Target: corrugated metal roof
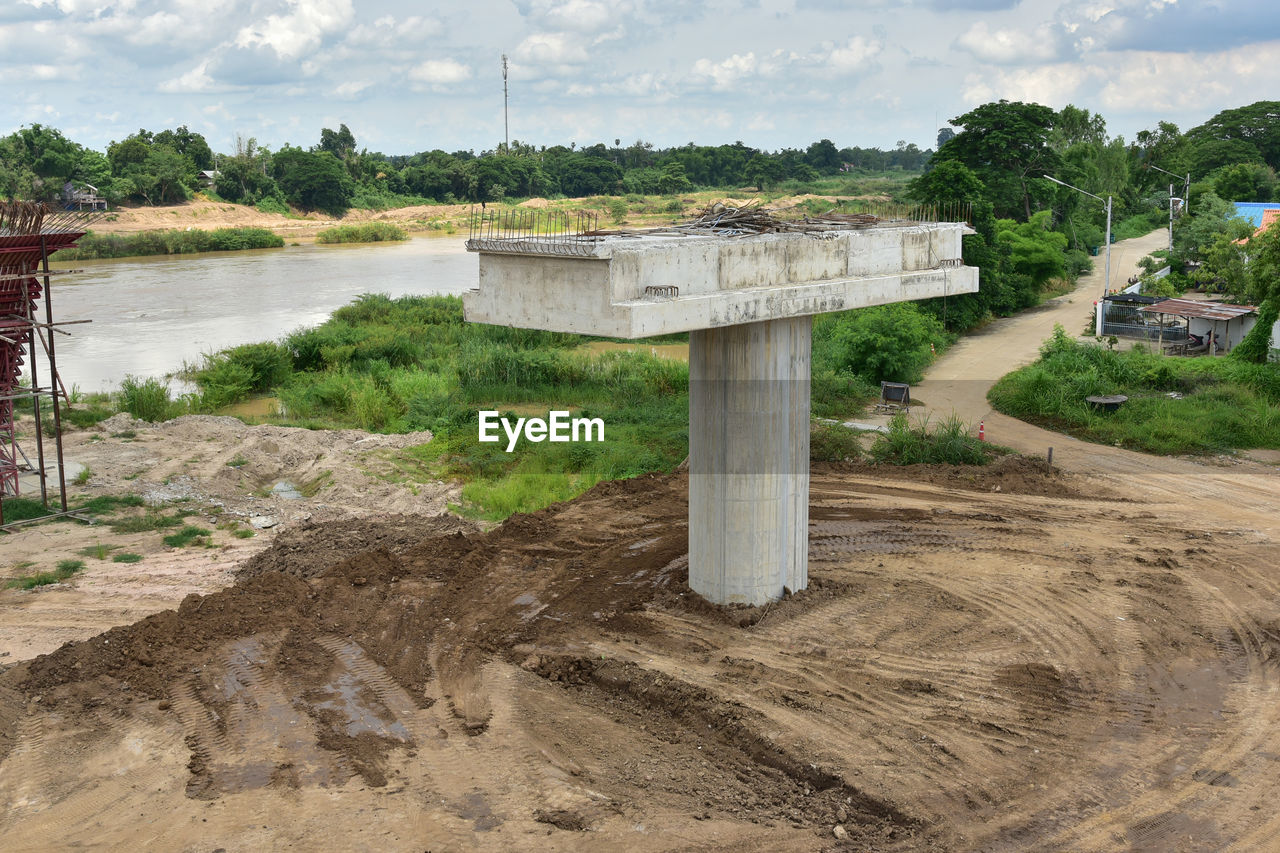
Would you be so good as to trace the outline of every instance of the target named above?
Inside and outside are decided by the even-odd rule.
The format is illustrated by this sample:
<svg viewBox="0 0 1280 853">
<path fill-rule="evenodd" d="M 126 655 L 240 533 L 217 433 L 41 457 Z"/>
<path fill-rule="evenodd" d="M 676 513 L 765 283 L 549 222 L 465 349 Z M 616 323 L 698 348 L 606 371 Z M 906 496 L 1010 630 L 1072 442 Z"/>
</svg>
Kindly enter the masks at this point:
<svg viewBox="0 0 1280 853">
<path fill-rule="evenodd" d="M 1231 320 L 1257 311 L 1257 306 L 1241 305 L 1233 305 L 1215 302 L 1181 299 L 1168 299 L 1154 305 L 1147 306 L 1137 309 L 1142 312 L 1156 314 L 1169 314 L 1184 317 L 1192 317 L 1213 320 Z"/>
</svg>

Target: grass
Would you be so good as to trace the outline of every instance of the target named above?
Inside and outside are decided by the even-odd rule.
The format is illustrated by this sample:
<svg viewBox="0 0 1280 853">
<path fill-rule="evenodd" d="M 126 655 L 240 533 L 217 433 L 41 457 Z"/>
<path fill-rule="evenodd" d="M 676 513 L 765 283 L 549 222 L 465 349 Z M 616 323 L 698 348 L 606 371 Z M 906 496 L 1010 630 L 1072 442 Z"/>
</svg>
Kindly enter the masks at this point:
<svg viewBox="0 0 1280 853">
<path fill-rule="evenodd" d="M 989 401 L 1001 412 L 1084 439 L 1159 454 L 1206 454 L 1253 448 L 1280 448 L 1280 366 L 1254 365 L 1227 358 L 1168 358 L 1137 347 L 1124 353 L 1073 341 L 1059 328 L 1042 348 L 1039 361 L 1003 377 L 988 393 Z M 1123 394 L 1130 399 L 1111 415 L 1095 410 L 1085 401 L 1086 396 Z"/>
<path fill-rule="evenodd" d="M 861 432 L 838 424 L 815 423 L 811 428 L 810 439 L 810 458 L 814 461 L 824 461 L 835 462 L 860 460 L 863 455 L 860 442 Z"/>
<path fill-rule="evenodd" d="M 167 382 L 154 378 L 142 378 L 131 375 L 127 375 L 122 382 L 119 397 L 120 408 L 134 417 L 147 422 L 157 423 L 167 420 L 173 408 Z"/>
<path fill-rule="evenodd" d="M 99 515 L 111 514 L 125 508 L 132 508 L 144 506 L 144 500 L 139 495 L 125 495 L 119 496 L 107 495 L 93 498 L 77 506 L 75 509 Z"/>
<path fill-rule="evenodd" d="M 57 563 L 54 571 L 38 572 L 32 575 L 15 578 L 7 582 L 6 586 L 9 588 L 24 589 L 28 590 L 40 586 L 59 583 L 67 579 L 85 567 L 84 560 L 64 559 Z"/>
<path fill-rule="evenodd" d="M 927 419 L 912 423 L 906 414 L 900 414 L 891 419 L 888 432 L 878 437 L 870 448 L 869 455 L 874 462 L 901 465 L 925 464 L 984 465 L 1001 452 L 992 446 L 978 440 L 974 430 L 953 414 L 932 426 Z"/>
<path fill-rule="evenodd" d="M 111 523 L 111 530 L 116 533 L 137 533 L 161 530 L 178 526 L 182 523 L 183 513 L 179 513 L 171 516 L 152 512 L 147 512 L 142 515 L 129 517 Z"/>
<path fill-rule="evenodd" d="M 184 230 L 177 229 L 148 231 L 126 234 L 87 234 L 78 241 L 76 247 L 59 250 L 54 257 L 60 261 L 102 259 L 156 255 L 171 255 L 283 247 L 284 242 L 282 238 L 263 228 L 240 227 L 236 228 L 223 228 L 207 231 L 198 229 Z"/>
<path fill-rule="evenodd" d="M 404 230 L 390 223 L 381 222 L 343 225 L 320 231 L 316 237 L 316 242 L 322 244 L 355 243 L 363 243 L 407 240 L 408 236 Z"/>
<path fill-rule="evenodd" d="M 38 518 L 48 515 L 50 511 L 39 501 L 18 497 L 5 497 L 2 504 L 4 523 L 9 523 Z"/>
<path fill-rule="evenodd" d="M 110 552 L 120 546 L 113 546 L 105 545 L 99 542 L 91 546 L 86 547 L 77 552 L 83 556 L 92 557 L 99 560 L 105 560 L 110 556 Z"/>
<path fill-rule="evenodd" d="M 92 470 L 88 465 L 84 465 L 77 474 L 74 479 L 74 483 L 82 486 L 87 484 L 94 475 Z"/>
<path fill-rule="evenodd" d="M 129 564 L 140 562 L 142 560 L 142 556 L 135 553 L 128 552 L 112 555 L 112 562 L 116 563 Z"/>
<path fill-rule="evenodd" d="M 211 535 L 211 531 L 197 526 L 187 525 L 180 530 L 163 538 L 164 545 L 171 547 L 184 547 L 190 544 L 208 544 L 208 540 L 203 537 Z"/>
</svg>

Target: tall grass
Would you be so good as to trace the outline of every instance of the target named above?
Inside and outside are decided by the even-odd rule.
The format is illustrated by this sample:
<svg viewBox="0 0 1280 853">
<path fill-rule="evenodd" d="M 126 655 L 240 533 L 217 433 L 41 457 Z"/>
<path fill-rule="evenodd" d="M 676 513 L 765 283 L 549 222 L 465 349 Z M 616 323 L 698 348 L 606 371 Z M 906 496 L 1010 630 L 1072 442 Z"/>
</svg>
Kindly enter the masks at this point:
<svg viewBox="0 0 1280 853">
<path fill-rule="evenodd" d="M 353 243 L 363 243 L 406 240 L 408 236 L 404 230 L 393 224 L 385 222 L 370 222 L 368 223 L 342 225 L 320 231 L 316 237 L 316 242 L 322 244 Z"/>
<path fill-rule="evenodd" d="M 143 378 L 127 375 L 121 384 L 120 395 L 120 408 L 140 420 L 156 423 L 167 419 L 173 407 L 167 383 L 155 378 Z"/>
<path fill-rule="evenodd" d="M 888 432 L 876 439 L 869 452 L 872 461 L 901 465 L 924 464 L 979 465 L 987 463 L 994 452 L 992 447 L 978 440 L 970 426 L 952 414 L 931 427 L 927 420 L 911 423 L 906 414 L 900 414 L 891 419 Z"/>
<path fill-rule="evenodd" d="M 987 394 L 998 411 L 1088 440 L 1161 454 L 1197 454 L 1249 448 L 1280 448 L 1280 365 L 1251 364 L 1227 358 L 1170 358 L 1141 349 L 1119 352 L 1073 341 L 1059 328 L 1043 348 L 1039 361 L 1003 377 Z M 1097 411 L 1086 402 L 1087 396 L 1120 394 L 1130 398 L 1114 414 Z"/>
<path fill-rule="evenodd" d="M 222 228 L 209 231 L 197 229 L 148 231 L 125 234 L 87 234 L 78 241 L 76 247 L 59 250 L 56 254 L 56 260 L 84 260 L 156 255 L 169 255 L 284 247 L 284 239 L 264 228 Z"/>
</svg>

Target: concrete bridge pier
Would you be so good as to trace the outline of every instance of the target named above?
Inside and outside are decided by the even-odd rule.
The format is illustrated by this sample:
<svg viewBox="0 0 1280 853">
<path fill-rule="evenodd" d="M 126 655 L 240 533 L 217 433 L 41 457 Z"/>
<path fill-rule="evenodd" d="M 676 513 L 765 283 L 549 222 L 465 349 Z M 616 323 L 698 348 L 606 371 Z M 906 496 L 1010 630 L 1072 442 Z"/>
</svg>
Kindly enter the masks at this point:
<svg viewBox="0 0 1280 853">
<path fill-rule="evenodd" d="M 692 331 L 690 337 L 689 583 L 692 589 L 713 602 L 760 605 L 807 587 L 811 330 L 811 315 Z"/>
</svg>

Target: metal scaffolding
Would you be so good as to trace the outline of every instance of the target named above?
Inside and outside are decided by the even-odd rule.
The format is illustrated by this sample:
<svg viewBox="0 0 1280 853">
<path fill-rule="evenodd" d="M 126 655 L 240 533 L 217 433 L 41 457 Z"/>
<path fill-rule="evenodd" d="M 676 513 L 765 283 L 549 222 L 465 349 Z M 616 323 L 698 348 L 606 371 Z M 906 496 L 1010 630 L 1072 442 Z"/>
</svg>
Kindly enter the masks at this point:
<svg viewBox="0 0 1280 853">
<path fill-rule="evenodd" d="M 57 273 L 49 269 L 49 254 L 70 246 L 86 233 L 88 223 L 101 214 L 90 211 L 61 211 L 36 202 L 0 202 L 0 498 L 18 495 L 20 474 L 33 471 L 39 483 L 41 502 L 50 516 L 67 513 L 61 422 L 61 403 L 69 398 L 57 369 L 55 334 L 67 334 L 53 318 L 50 278 Z M 15 408 L 29 400 L 34 419 L 35 465 L 18 444 Z M 47 461 L 42 413 L 45 400 L 51 409 L 59 510 L 50 509 L 50 467 Z M 3 504 L 0 500 L 0 527 L 5 527 Z"/>
</svg>

